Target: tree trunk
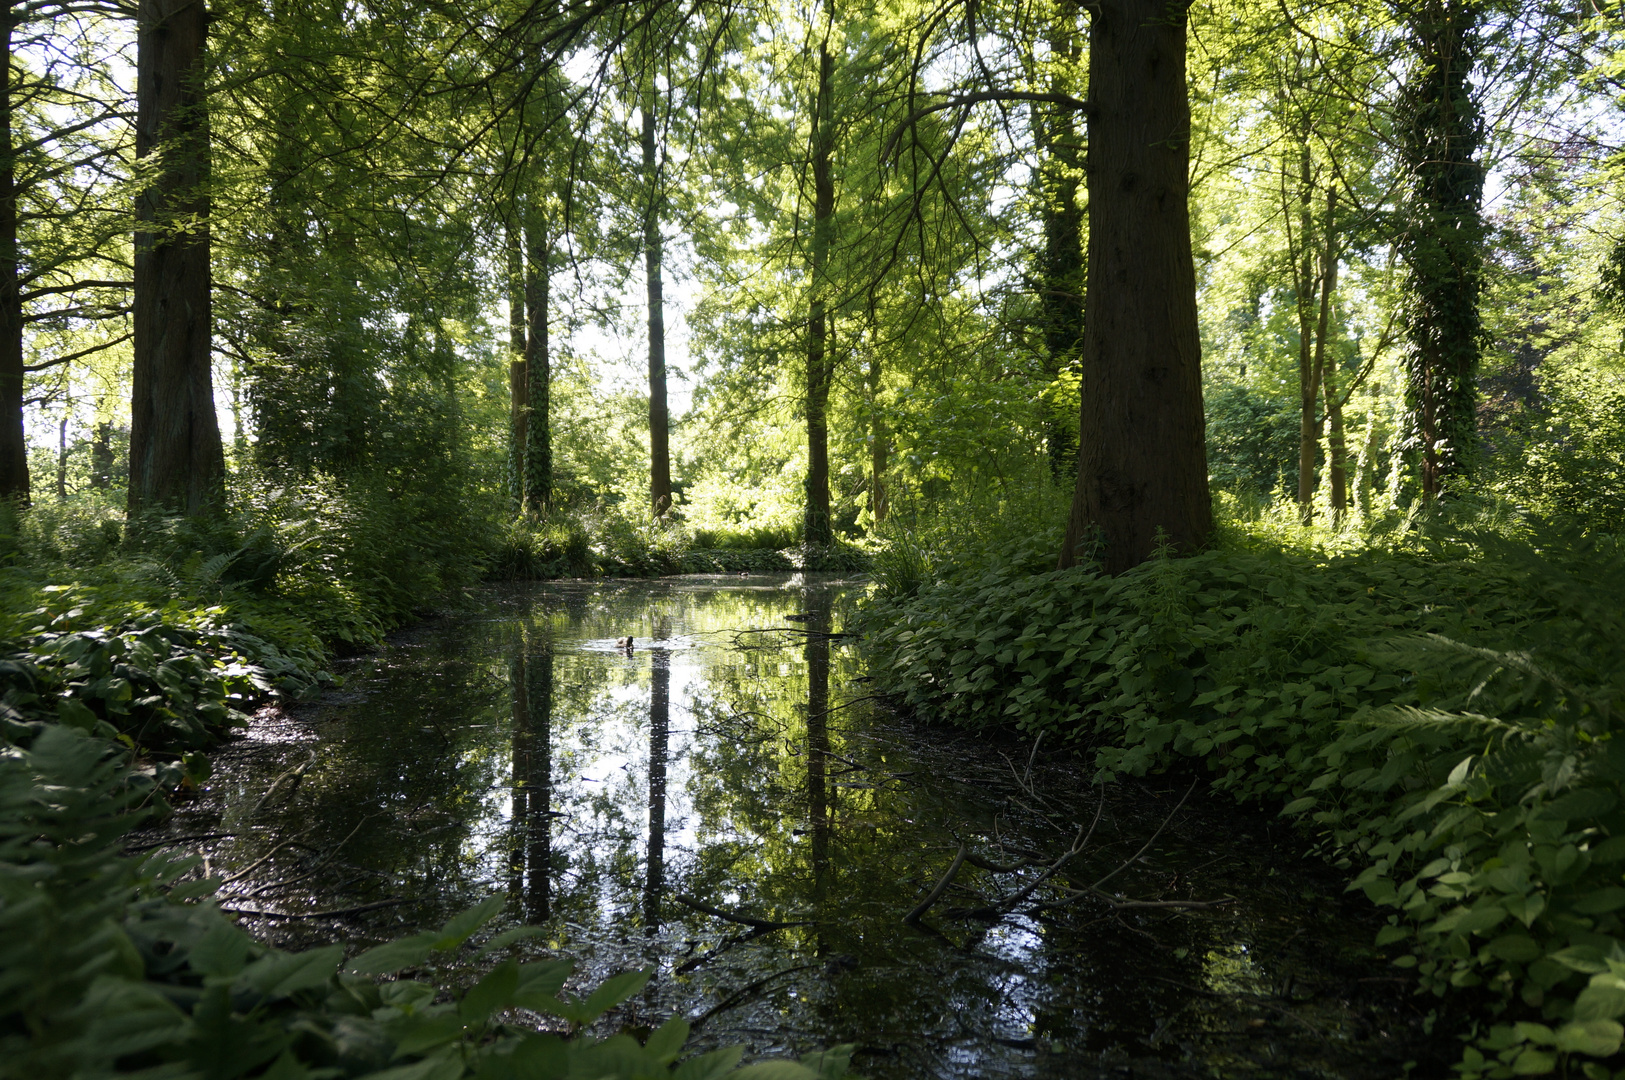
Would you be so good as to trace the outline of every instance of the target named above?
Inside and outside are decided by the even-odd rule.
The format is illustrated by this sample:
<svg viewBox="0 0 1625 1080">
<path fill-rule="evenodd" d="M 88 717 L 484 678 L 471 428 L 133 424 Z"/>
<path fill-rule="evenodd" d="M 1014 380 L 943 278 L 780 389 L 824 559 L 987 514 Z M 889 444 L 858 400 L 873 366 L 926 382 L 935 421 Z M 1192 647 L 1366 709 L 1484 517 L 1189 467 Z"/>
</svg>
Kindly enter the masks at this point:
<svg viewBox="0 0 1625 1080">
<path fill-rule="evenodd" d="M 1476 378 L 1482 329 L 1478 301 L 1483 275 L 1482 168 L 1472 159 L 1485 135 L 1469 79 L 1477 48 L 1478 8 L 1465 0 L 1425 0 L 1411 15 L 1409 29 L 1416 62 L 1404 90 L 1398 125 L 1402 161 L 1409 172 L 1410 187 L 1399 251 L 1407 267 L 1406 308 L 1410 346 L 1406 360 L 1407 445 L 1420 453 L 1422 491 L 1427 499 L 1439 495 L 1451 477 L 1464 478 L 1473 472 L 1476 447 Z"/>
<path fill-rule="evenodd" d="M 526 503 L 526 453 L 530 412 L 527 332 L 526 287 L 519 210 L 515 209 L 505 227 L 505 288 L 509 313 L 510 390 L 509 493 L 514 505 L 523 509 Z"/>
<path fill-rule="evenodd" d="M 1324 248 L 1322 256 L 1321 287 L 1314 367 L 1323 385 L 1329 429 L 1327 464 L 1330 487 L 1330 509 L 1333 528 L 1340 527 L 1347 508 L 1346 453 L 1341 401 L 1335 376 L 1336 362 L 1328 364 L 1326 358 L 1331 328 L 1331 300 L 1336 288 L 1338 255 L 1336 241 L 1336 189 L 1334 185 L 1327 190 Z"/>
<path fill-rule="evenodd" d="M 67 432 L 70 420 L 70 415 L 66 411 L 59 423 L 59 439 L 55 485 L 55 493 L 58 500 L 63 501 L 67 496 L 67 479 L 68 449 Z"/>
<path fill-rule="evenodd" d="M 1181 552 L 1204 547 L 1211 529 L 1211 501 L 1207 481 L 1199 338 L 1188 214 L 1189 106 L 1185 75 L 1185 7 L 1162 0 L 1125 0 L 1095 7 L 1090 30 L 1090 129 L 1087 161 L 1089 226 L 1078 477 L 1060 565 L 1069 567 L 1096 547 L 1106 572 L 1123 571 L 1151 557 L 1162 537 Z"/>
<path fill-rule="evenodd" d="M 19 17 L 15 7 L 8 4 L 4 27 L 6 38 L 6 72 L 0 91 L 0 125 L 5 142 L 0 147 L 0 499 L 14 499 L 26 504 L 31 496 L 23 415 L 23 399 L 25 382 L 22 307 L 19 282 L 18 215 L 11 98 L 12 34 Z"/>
<path fill-rule="evenodd" d="M 525 286 L 525 305 L 528 334 L 525 362 L 527 382 L 528 417 L 524 447 L 524 505 L 527 512 L 542 513 L 550 506 L 552 498 L 553 469 L 550 422 L 550 380 L 551 370 L 548 319 L 550 280 L 550 241 L 546 221 L 541 210 L 533 205 L 528 209 L 525 224 L 526 265 Z"/>
<path fill-rule="evenodd" d="M 89 486 L 94 489 L 103 490 L 108 489 L 111 485 L 114 457 L 111 444 L 112 426 L 110 422 L 99 422 L 94 426 L 90 455 L 91 460 Z"/>
<path fill-rule="evenodd" d="M 161 157 L 137 197 L 134 269 L 132 415 L 128 507 L 132 514 L 152 508 L 197 515 L 220 501 L 223 491 L 224 460 L 211 383 L 211 285 L 207 182 L 209 133 L 203 84 L 208 15 L 201 0 L 139 0 L 138 15 L 136 158 Z"/>
<path fill-rule="evenodd" d="M 1034 135 L 1041 154 L 1039 177 L 1044 246 L 1040 269 L 1040 298 L 1045 333 L 1045 373 L 1052 384 L 1076 363 L 1083 343 L 1085 274 L 1084 215 L 1077 198 L 1078 176 L 1077 134 L 1072 110 L 1060 109 L 1051 127 L 1043 123 L 1036 105 L 1034 109 Z M 1078 467 L 1077 411 L 1063 401 L 1045 411 L 1046 450 L 1054 479 L 1060 483 L 1074 478 Z M 1062 0 L 1051 28 L 1051 54 L 1074 63 L 1077 57 L 1076 32 L 1079 10 L 1074 0 Z M 1057 79 L 1050 89 L 1062 94 L 1073 90 Z"/>
<path fill-rule="evenodd" d="M 803 540 L 806 545 L 828 546 L 833 540 L 830 516 L 827 407 L 832 373 L 828 347 L 829 319 L 825 277 L 833 230 L 834 198 L 833 165 L 833 59 L 826 36 L 819 50 L 819 73 L 811 136 L 811 164 L 814 188 L 814 218 L 810 265 L 810 286 L 805 405 L 808 454 L 805 494 Z M 833 21 L 833 11 L 826 7 L 827 16 Z"/>
<path fill-rule="evenodd" d="M 642 110 L 642 160 L 647 189 L 647 201 L 644 217 L 644 245 L 648 315 L 649 430 L 650 434 L 650 493 L 652 513 L 657 517 L 665 513 L 671 505 L 671 488 L 669 442 L 669 418 L 667 396 L 660 217 L 661 195 L 656 156 L 656 119 L 654 109 L 655 90 L 652 84 L 646 90 Z"/>
<path fill-rule="evenodd" d="M 1295 302 L 1299 325 L 1299 353 L 1300 429 L 1297 498 L 1300 524 L 1307 526 L 1313 522 L 1313 498 L 1317 486 L 1315 470 L 1321 430 L 1318 402 L 1321 370 L 1315 359 L 1311 314 L 1315 284 L 1311 243 L 1312 227 L 1311 201 L 1312 185 L 1310 152 L 1306 141 L 1302 148 L 1299 195 L 1299 234 L 1297 243 L 1299 258 L 1294 258 Z"/>
</svg>

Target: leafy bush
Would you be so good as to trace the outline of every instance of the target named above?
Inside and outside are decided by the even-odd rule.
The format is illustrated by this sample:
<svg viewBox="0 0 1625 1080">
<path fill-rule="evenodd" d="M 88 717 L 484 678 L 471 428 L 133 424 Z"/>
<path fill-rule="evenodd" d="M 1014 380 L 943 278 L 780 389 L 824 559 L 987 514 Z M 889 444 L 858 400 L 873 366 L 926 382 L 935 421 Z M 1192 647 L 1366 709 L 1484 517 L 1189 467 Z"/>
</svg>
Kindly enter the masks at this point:
<svg viewBox="0 0 1625 1080">
<path fill-rule="evenodd" d="M 779 550 L 793 546 L 800 541 L 800 530 L 792 526 L 765 526 L 700 528 L 693 530 L 692 541 L 694 548 L 708 550 Z"/>
<path fill-rule="evenodd" d="M 1272 801 L 1316 827 L 1330 856 L 1362 866 L 1354 884 L 1395 912 L 1378 943 L 1404 949 L 1395 962 L 1415 968 L 1427 990 L 1482 986 L 1495 1014 L 1523 1022 L 1496 1026 L 1466 1055 L 1463 1071 L 1497 1076 L 1551 1072 L 1571 1056 L 1610 1056 L 1625 1034 L 1625 876 L 1625 752 L 1615 738 L 1625 674 L 1625 560 L 1617 549 L 1574 536 L 1547 535 L 1538 548 L 1485 535 L 1429 555 L 1375 552 L 1320 558 L 1277 551 L 1211 552 L 1184 560 L 1160 559 L 1113 579 L 1083 569 L 1034 576 L 1003 567 L 874 607 L 869 616 L 880 685 L 908 705 L 965 726 L 1049 731 L 1092 751 L 1099 775 L 1138 774 L 1201 759 L 1219 786 L 1245 799 Z"/>
</svg>

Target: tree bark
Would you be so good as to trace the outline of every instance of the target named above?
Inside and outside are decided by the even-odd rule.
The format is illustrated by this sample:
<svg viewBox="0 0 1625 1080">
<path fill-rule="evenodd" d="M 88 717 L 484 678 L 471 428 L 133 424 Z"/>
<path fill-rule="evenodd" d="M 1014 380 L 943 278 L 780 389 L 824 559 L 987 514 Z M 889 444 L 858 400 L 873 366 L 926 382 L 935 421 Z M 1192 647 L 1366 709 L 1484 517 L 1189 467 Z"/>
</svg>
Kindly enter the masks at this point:
<svg viewBox="0 0 1625 1080">
<path fill-rule="evenodd" d="M 818 85 L 814 104 L 810 151 L 814 193 L 814 217 L 810 264 L 810 291 L 807 345 L 805 414 L 808 445 L 808 462 L 805 486 L 803 540 L 806 545 L 828 546 L 833 540 L 830 513 L 827 407 L 832 373 L 828 345 L 830 315 L 827 310 L 826 272 L 833 231 L 834 200 L 833 57 L 826 37 L 820 44 Z M 826 5 L 827 18 L 833 20 L 833 10 Z"/>
<path fill-rule="evenodd" d="M 660 230 L 661 182 L 657 169 L 656 144 L 655 90 L 651 82 L 642 105 L 642 161 L 647 190 L 644 220 L 644 245 L 648 316 L 648 349 L 651 512 L 658 517 L 671 506 L 671 488 L 662 268 L 662 250 Z"/>
<path fill-rule="evenodd" d="M 223 491 L 224 460 L 213 395 L 211 365 L 211 290 L 208 177 L 208 126 L 203 82 L 208 17 L 202 0 L 139 0 L 138 24 L 136 155 L 151 171 L 137 198 L 134 255 L 134 351 L 128 508 L 132 514 L 151 509 L 199 514 L 220 501 Z"/>
<path fill-rule="evenodd" d="M 1096 549 L 1106 572 L 1121 572 L 1151 557 L 1162 538 L 1182 552 L 1204 547 L 1211 529 L 1211 503 L 1207 480 L 1199 337 L 1188 213 L 1189 105 L 1185 74 L 1186 9 L 1162 0 L 1123 0 L 1094 7 L 1090 30 L 1090 124 L 1087 162 L 1089 227 L 1078 476 L 1060 566 L 1070 566 Z"/>
<path fill-rule="evenodd" d="M 519 211 L 516 206 L 505 226 L 505 289 L 508 307 L 510 364 L 509 369 L 510 402 L 509 491 L 513 504 L 523 510 L 526 502 L 526 453 L 530 412 L 529 392 L 526 293 L 526 281 Z"/>
<path fill-rule="evenodd" d="M 524 504 L 526 511 L 543 513 L 552 502 L 553 467 L 550 422 L 550 380 L 551 370 L 548 319 L 550 280 L 550 239 L 546 220 L 540 208 L 532 205 L 528 208 L 525 223 L 526 267 L 525 280 L 525 307 L 528 335 L 525 357 L 528 415 L 524 443 Z"/>
<path fill-rule="evenodd" d="M 0 499 L 13 499 L 25 505 L 31 496 L 23 415 L 23 399 L 25 382 L 22 307 L 19 282 L 19 247 L 17 196 L 11 97 L 12 37 L 19 14 L 9 3 L 3 28 L 6 38 L 6 71 L 0 90 L 0 130 L 5 142 L 0 147 Z"/>
</svg>

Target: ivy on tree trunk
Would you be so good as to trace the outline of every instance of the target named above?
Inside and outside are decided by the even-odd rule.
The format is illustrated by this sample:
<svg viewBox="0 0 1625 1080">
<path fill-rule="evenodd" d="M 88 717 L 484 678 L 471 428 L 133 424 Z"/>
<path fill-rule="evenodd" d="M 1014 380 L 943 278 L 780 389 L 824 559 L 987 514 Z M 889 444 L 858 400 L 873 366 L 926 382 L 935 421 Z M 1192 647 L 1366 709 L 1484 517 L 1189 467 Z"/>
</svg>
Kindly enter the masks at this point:
<svg viewBox="0 0 1625 1080">
<path fill-rule="evenodd" d="M 1476 445 L 1476 385 L 1482 329 L 1478 303 L 1483 277 L 1482 167 L 1474 160 L 1485 134 L 1469 80 L 1478 45 L 1479 11 L 1467 0 L 1430 0 L 1413 9 L 1409 28 L 1415 63 L 1404 90 L 1398 125 L 1402 159 L 1410 180 L 1398 248 L 1406 268 L 1404 310 L 1409 345 L 1406 358 L 1407 445 L 1418 455 L 1423 495 L 1430 498 L 1473 471 Z"/>
</svg>

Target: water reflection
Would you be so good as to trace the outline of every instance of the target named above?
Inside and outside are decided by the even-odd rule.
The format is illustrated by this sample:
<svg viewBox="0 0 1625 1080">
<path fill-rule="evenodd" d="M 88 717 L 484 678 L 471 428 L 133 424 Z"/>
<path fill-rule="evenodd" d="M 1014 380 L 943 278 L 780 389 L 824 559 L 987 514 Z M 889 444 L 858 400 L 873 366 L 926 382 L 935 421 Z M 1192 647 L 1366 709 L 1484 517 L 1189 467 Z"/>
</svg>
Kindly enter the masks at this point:
<svg viewBox="0 0 1625 1080">
<path fill-rule="evenodd" d="M 1370 928 L 1352 924 L 1335 877 L 1318 887 L 1299 870 L 1276 876 L 1291 837 L 1213 804 L 1188 805 L 1153 849 L 1112 884 L 1139 898 L 1239 895 L 1237 907 L 1198 912 L 1112 911 L 1095 902 L 1068 903 L 1060 883 L 1086 884 L 1133 853 L 1173 806 L 1183 786 L 1115 789 L 1092 849 L 1033 895 L 1059 906 L 987 920 L 952 915 L 1012 892 L 1055 858 L 1100 799 L 1070 757 L 1038 762 L 1030 786 L 1016 778 L 1027 747 L 1002 749 L 907 725 L 870 710 L 860 657 L 840 634 L 849 588 L 841 582 L 767 577 L 560 585 L 496 594 L 487 614 L 427 625 L 352 671 L 346 687 L 279 736 L 264 727 L 222 764 L 215 787 L 175 823 L 176 833 L 204 834 L 228 820 L 235 835 L 209 849 L 216 866 L 244 868 L 269 855 L 228 904 L 278 914 L 349 911 L 340 919 L 256 919 L 260 933 L 376 939 L 437 922 L 496 888 L 511 894 L 507 921 L 547 926 L 541 945 L 577 959 L 584 981 L 651 964 L 659 974 L 625 1020 L 651 1025 L 676 1012 L 701 1021 L 701 1039 L 774 1053 L 854 1040 L 861 1045 L 858 1069 L 870 1077 L 1148 1075 L 1390 1075 L 1418 1052 L 1420 1017 L 1360 964 Z M 963 843 L 987 864 L 1026 865 L 1018 871 L 966 867 L 919 928 L 900 920 L 940 879 Z M 298 785 L 267 801 L 267 785 L 304 763 Z"/>
</svg>

